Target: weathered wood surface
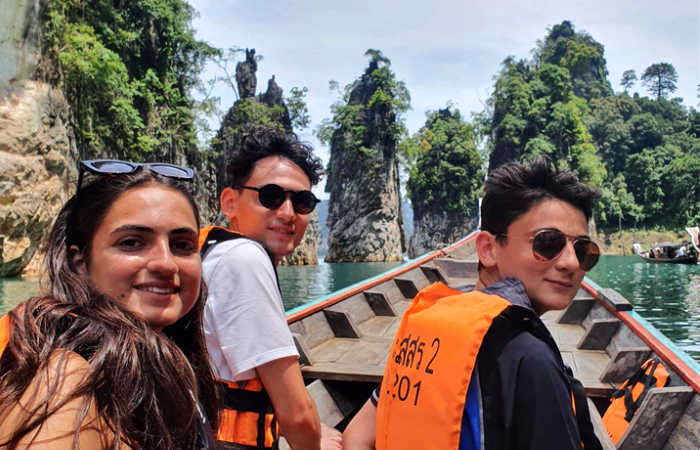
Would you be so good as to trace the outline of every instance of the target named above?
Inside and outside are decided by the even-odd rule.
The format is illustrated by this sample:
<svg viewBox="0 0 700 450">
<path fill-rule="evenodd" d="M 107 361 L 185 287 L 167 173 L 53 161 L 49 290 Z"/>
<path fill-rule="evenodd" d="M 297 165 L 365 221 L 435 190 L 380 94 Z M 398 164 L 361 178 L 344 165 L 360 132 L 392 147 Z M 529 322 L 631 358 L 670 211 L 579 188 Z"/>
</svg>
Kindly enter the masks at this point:
<svg viewBox="0 0 700 450">
<path fill-rule="evenodd" d="M 680 420 L 674 431 L 665 445 L 664 450 L 681 450 L 700 449 L 700 395 L 695 394 L 687 408 L 685 413 Z"/>
<path fill-rule="evenodd" d="M 618 450 L 662 450 L 686 410 L 688 404 L 694 395 L 693 389 L 686 386 L 675 387 L 655 388 L 650 389 L 622 437 L 618 443 Z"/>
</svg>

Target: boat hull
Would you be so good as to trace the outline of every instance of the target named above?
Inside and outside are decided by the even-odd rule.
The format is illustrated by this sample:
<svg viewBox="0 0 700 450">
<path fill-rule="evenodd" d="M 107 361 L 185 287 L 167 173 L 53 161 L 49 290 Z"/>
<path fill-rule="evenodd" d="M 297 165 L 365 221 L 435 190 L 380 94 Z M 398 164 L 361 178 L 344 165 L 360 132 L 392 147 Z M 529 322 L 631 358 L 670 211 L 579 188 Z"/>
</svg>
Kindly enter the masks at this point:
<svg viewBox="0 0 700 450">
<path fill-rule="evenodd" d="M 300 354 L 302 373 L 325 423 L 342 429 L 381 380 L 389 350 L 402 316 L 419 290 L 438 280 L 456 288 L 476 284 L 478 265 L 475 253 L 474 233 L 450 247 L 424 255 L 395 269 L 289 312 L 288 321 Z M 595 429 L 606 450 L 615 448 L 603 426 L 601 416 L 609 404 L 610 394 L 649 357 L 659 357 L 672 373 L 672 386 L 657 389 L 635 417 L 618 448 L 673 449 L 697 449 L 693 443 L 700 439 L 700 380 L 698 365 L 634 312 L 630 303 L 614 290 L 601 288 L 587 278 L 567 310 L 546 313 L 541 317 L 557 342 L 564 360 L 583 384 L 589 398 Z"/>
<path fill-rule="evenodd" d="M 652 263 L 660 263 L 683 264 L 691 264 L 689 265 L 697 264 L 698 260 L 698 255 L 687 255 L 679 257 L 673 258 L 650 258 L 643 255 L 639 255 L 641 259 L 647 262 Z"/>
</svg>

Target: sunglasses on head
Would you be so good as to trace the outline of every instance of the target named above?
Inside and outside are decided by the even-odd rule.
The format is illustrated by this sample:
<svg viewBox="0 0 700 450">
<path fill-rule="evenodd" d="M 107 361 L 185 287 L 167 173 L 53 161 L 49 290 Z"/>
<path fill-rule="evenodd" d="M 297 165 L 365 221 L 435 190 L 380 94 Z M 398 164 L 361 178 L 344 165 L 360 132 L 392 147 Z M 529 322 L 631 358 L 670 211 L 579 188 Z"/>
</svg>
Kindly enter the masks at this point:
<svg viewBox="0 0 700 450">
<path fill-rule="evenodd" d="M 194 177 L 194 173 L 191 168 L 165 163 L 156 162 L 152 163 L 139 163 L 107 159 L 105 160 L 84 160 L 80 161 L 80 166 L 78 182 L 78 192 L 81 186 L 84 172 L 85 170 L 94 174 L 109 175 L 117 175 L 130 174 L 135 172 L 142 167 L 148 168 L 153 173 L 166 177 L 186 181 L 192 181 Z"/>
<path fill-rule="evenodd" d="M 566 245 L 567 241 L 572 241 L 573 247 L 581 269 L 588 271 L 592 269 L 598 261 L 600 254 L 600 250 L 597 244 L 587 237 L 581 237 L 569 236 L 556 229 L 550 228 L 538 230 L 532 238 L 532 250 L 535 258 L 545 261 L 550 261 L 555 259 L 560 256 Z"/>
<path fill-rule="evenodd" d="M 258 192 L 258 198 L 261 205 L 272 210 L 278 209 L 286 200 L 288 196 L 291 200 L 294 211 L 298 214 L 306 215 L 312 212 L 315 208 L 316 204 L 320 202 L 310 190 L 302 190 L 296 191 L 290 190 L 286 190 L 275 184 L 268 184 L 259 188 L 241 185 L 235 186 L 236 188 L 253 190 Z"/>
</svg>

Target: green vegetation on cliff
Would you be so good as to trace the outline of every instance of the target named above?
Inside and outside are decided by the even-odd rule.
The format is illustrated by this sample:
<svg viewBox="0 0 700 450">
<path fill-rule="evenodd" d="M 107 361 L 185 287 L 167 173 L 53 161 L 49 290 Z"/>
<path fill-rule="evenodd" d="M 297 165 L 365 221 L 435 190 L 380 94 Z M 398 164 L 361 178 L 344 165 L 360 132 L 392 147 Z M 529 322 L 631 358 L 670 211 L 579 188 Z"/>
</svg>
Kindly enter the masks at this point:
<svg viewBox="0 0 700 450">
<path fill-rule="evenodd" d="M 404 154 L 416 155 L 415 163 L 411 165 L 407 189 L 416 216 L 446 212 L 453 218 L 463 218 L 475 216 L 478 195 L 483 178 L 482 162 L 477 149 L 477 136 L 473 127 L 463 120 L 459 111 L 447 109 L 428 112 L 425 125 L 410 138 L 403 141 L 401 145 L 404 149 Z"/>
<path fill-rule="evenodd" d="M 571 168 L 581 179 L 598 187 L 602 194 L 597 210 L 596 223 L 601 229 L 616 229 L 620 227 L 677 228 L 700 223 L 700 114 L 691 107 L 688 111 L 678 98 L 667 98 L 675 89 L 677 75 L 673 66 L 667 63 L 651 64 L 642 76 L 642 80 L 654 97 L 629 96 L 626 91 L 638 80 L 633 70 L 625 71 L 621 83 L 626 92 L 616 94 L 610 89 L 603 46 L 585 33 L 575 32 L 572 23 L 565 21 L 552 27 L 533 53 L 533 60 L 517 60 L 513 57 L 506 58 L 497 77 L 489 103 L 490 169 L 509 161 L 529 159 L 540 154 L 547 154 L 559 165 Z"/>
<path fill-rule="evenodd" d="M 176 154 L 196 148 L 193 102 L 188 93 L 198 82 L 198 76 L 205 60 L 219 51 L 196 38 L 191 25 L 193 10 L 184 0 L 135 0 L 127 2 L 96 0 L 87 5 L 80 0 L 55 0 L 46 3 L 43 21 L 42 63 L 39 76 L 63 89 L 74 112 L 73 123 L 81 156 L 107 155 L 139 161 L 154 153 L 156 157 L 169 160 Z"/>
<path fill-rule="evenodd" d="M 316 131 L 319 140 L 327 145 L 336 136 L 343 139 L 343 157 L 349 160 L 359 157 L 370 160 L 375 151 L 371 143 L 377 140 L 377 135 L 381 134 L 380 141 L 396 144 L 407 132 L 401 115 L 410 108 L 410 95 L 404 83 L 398 80 L 390 67 L 390 60 L 378 50 L 370 49 L 364 53 L 370 58 L 370 64 L 363 75 L 352 83 L 346 85 L 340 99 L 331 106 L 332 118 L 323 120 Z M 331 81 L 331 88 L 339 90 L 336 82 Z M 367 125 L 381 123 L 387 125 L 373 127 Z M 380 119 L 375 121 L 369 118 L 374 115 Z"/>
</svg>

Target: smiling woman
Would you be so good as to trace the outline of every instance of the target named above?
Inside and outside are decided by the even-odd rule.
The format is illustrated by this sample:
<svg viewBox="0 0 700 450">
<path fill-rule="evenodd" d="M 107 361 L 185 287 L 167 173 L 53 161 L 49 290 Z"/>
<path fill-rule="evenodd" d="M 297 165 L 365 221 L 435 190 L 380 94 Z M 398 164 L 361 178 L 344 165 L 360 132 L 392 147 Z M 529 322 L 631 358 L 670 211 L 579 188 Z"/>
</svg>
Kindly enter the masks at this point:
<svg viewBox="0 0 700 450">
<path fill-rule="evenodd" d="M 197 246 L 199 227 L 198 211 L 185 181 L 193 177 L 190 169 L 158 164 L 143 165 L 118 161 L 82 161 L 78 193 L 68 201 L 57 218 L 50 235 L 46 255 L 49 284 L 47 294 L 32 298 L 0 320 L 0 447 L 14 448 L 37 444 L 53 448 L 115 448 L 118 444 L 127 448 L 213 448 L 211 429 L 216 426 L 217 403 L 201 325 L 205 295 Z M 81 187 L 84 172 L 93 179 Z"/>
</svg>

